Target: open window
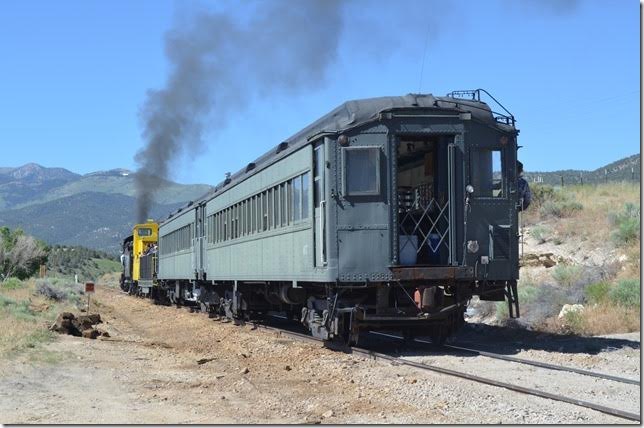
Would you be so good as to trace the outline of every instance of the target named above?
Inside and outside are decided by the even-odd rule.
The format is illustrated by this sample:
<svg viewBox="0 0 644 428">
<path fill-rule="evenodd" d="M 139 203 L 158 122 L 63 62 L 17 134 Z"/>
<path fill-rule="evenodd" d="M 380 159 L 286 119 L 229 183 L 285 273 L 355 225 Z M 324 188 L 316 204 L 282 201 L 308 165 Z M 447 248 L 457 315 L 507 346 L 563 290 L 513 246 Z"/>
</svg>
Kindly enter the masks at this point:
<svg viewBox="0 0 644 428">
<path fill-rule="evenodd" d="M 344 179 L 343 182 L 345 196 L 379 196 L 381 187 L 380 182 L 380 147 L 347 147 L 342 150 L 343 174 Z"/>
<path fill-rule="evenodd" d="M 471 170 L 472 170 L 471 183 L 474 189 L 473 197 L 490 198 L 501 198 L 506 196 L 503 168 L 503 158 L 501 149 L 478 148 L 472 151 Z"/>
</svg>

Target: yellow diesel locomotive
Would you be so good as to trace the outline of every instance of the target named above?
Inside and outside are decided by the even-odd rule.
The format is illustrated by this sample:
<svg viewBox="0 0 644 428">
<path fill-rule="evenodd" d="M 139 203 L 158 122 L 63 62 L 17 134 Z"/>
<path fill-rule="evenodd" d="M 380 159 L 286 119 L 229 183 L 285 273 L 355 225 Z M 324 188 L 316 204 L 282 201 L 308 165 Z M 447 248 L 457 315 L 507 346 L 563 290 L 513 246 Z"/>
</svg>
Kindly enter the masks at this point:
<svg viewBox="0 0 644 428">
<path fill-rule="evenodd" d="M 120 286 L 122 290 L 132 294 L 140 294 L 149 295 L 156 277 L 158 258 L 157 259 L 158 245 L 158 224 L 150 219 L 144 223 L 136 224 L 133 228 L 133 234 L 127 237 L 123 242 L 121 261 L 123 268 L 120 281 Z"/>
</svg>

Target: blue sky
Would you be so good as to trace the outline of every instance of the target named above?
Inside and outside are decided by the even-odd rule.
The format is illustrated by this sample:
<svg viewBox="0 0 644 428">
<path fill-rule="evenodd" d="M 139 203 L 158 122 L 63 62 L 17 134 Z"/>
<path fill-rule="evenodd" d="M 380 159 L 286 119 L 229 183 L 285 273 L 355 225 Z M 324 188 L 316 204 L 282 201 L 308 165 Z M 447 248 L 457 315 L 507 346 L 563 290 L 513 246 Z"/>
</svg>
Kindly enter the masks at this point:
<svg viewBox="0 0 644 428">
<path fill-rule="evenodd" d="M 337 59 L 327 67 L 326 77 L 315 89 L 264 98 L 256 87 L 243 109 L 220 128 L 207 130 L 204 150 L 192 159 L 183 157 L 175 163 L 173 179 L 186 183 L 218 183 L 227 171 L 235 171 L 345 100 L 422 91 L 442 96 L 453 89 L 486 88 L 515 114 L 520 130 L 520 157 L 527 170 L 592 169 L 640 151 L 640 64 L 639 5 L 637 1 L 582 0 L 576 1 L 538 0 L 424 1 L 401 2 L 354 0 L 342 5 L 343 26 L 327 30 L 341 32 Z M 145 100 L 146 90 L 163 88 L 169 68 L 164 52 L 164 35 L 180 18 L 200 9 L 215 9 L 243 21 L 254 6 L 249 2 L 127 1 L 26 1 L 2 2 L 0 16 L 0 166 L 17 166 L 30 162 L 62 167 L 81 173 L 120 167 L 135 169 L 134 155 L 143 145 L 138 110 Z"/>
</svg>

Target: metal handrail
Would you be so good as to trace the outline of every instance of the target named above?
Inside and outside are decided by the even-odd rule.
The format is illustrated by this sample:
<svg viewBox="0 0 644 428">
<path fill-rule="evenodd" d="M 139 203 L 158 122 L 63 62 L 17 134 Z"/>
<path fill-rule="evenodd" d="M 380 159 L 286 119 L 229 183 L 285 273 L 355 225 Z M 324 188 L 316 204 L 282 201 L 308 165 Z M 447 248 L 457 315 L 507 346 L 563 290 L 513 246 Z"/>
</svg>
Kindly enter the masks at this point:
<svg viewBox="0 0 644 428">
<path fill-rule="evenodd" d="M 453 91 L 447 94 L 447 97 L 464 99 L 469 98 L 475 101 L 481 102 L 481 91 L 485 94 L 499 106 L 507 115 L 491 110 L 493 115 L 497 115 L 504 119 L 506 124 L 514 126 L 516 121 L 514 115 L 493 96 L 486 90 L 481 88 L 473 90 L 461 90 Z M 499 117 L 495 117 L 495 121 L 499 122 Z"/>
</svg>

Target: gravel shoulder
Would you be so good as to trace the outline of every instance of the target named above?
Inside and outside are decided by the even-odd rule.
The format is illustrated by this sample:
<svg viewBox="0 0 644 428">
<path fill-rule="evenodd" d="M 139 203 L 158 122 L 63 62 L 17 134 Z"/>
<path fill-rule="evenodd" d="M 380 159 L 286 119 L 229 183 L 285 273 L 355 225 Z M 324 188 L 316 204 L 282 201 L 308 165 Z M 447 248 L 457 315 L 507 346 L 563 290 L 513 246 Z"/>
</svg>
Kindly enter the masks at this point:
<svg viewBox="0 0 644 428">
<path fill-rule="evenodd" d="M 464 423 L 623 423 L 627 421 L 576 406 L 528 396 L 447 376 L 370 360 L 363 357 L 335 352 L 317 345 L 285 338 L 268 331 L 211 320 L 202 315 L 171 307 L 156 306 L 148 301 L 125 295 L 113 288 L 99 286 L 96 296 L 97 308 L 105 322 L 98 327 L 109 332 L 110 337 L 93 340 L 64 336 L 47 345 L 45 351 L 57 356 L 52 363 L 25 354 L 0 362 L 0 423 L 132 423 L 397 423 L 445 424 Z M 556 362 L 560 360 L 586 368 L 639 378 L 640 340 L 605 338 L 610 343 L 630 343 L 619 347 L 605 346 L 591 352 L 569 352 L 518 345 L 509 339 L 508 351 L 517 356 Z M 551 388 L 554 383 L 573 389 L 578 376 L 568 378 L 560 373 L 545 375 L 501 361 L 455 355 L 438 355 L 425 352 L 407 357 L 461 369 L 465 368 L 487 377 L 507 376 L 508 381 L 531 381 Z M 639 388 L 616 389 L 584 380 L 584 391 L 588 391 L 590 401 L 611 400 L 624 402 L 627 410 L 639 412 Z M 490 332 L 470 326 L 459 339 L 489 338 Z"/>
</svg>

